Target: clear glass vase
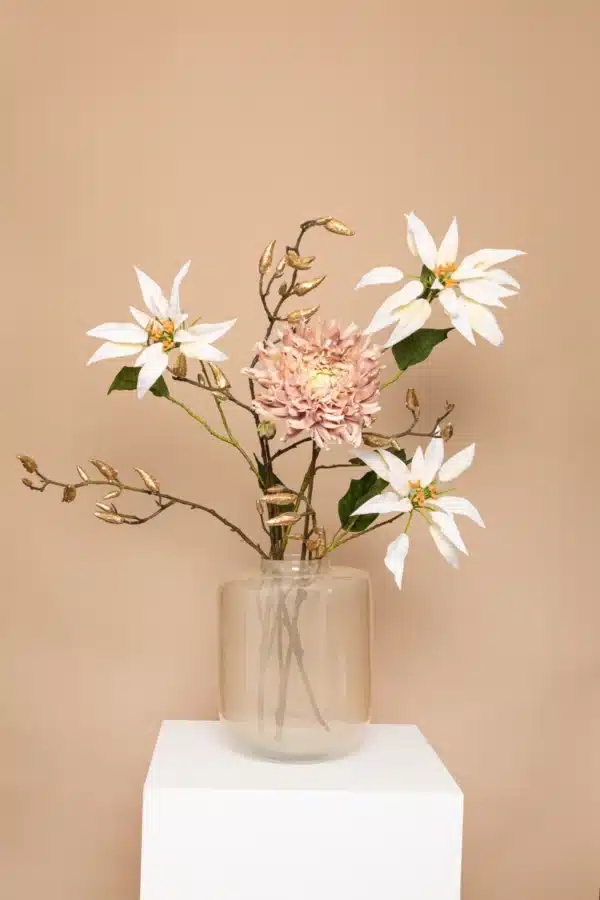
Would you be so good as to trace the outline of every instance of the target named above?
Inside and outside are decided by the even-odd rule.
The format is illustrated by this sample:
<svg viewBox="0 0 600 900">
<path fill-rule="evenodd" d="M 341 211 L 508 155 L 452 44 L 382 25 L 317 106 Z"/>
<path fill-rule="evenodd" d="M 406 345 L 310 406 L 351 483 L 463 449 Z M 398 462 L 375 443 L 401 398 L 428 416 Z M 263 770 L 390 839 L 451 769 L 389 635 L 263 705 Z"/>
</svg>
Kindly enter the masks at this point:
<svg viewBox="0 0 600 900">
<path fill-rule="evenodd" d="M 344 755 L 359 746 L 370 715 L 371 691 L 371 614 L 369 575 L 361 570 L 330 566 L 328 559 L 310 562 L 265 560 L 256 576 L 228 581 L 221 588 L 219 619 L 220 673 L 220 718 L 228 727 L 237 744 L 255 754 L 280 759 L 317 759 Z"/>
</svg>

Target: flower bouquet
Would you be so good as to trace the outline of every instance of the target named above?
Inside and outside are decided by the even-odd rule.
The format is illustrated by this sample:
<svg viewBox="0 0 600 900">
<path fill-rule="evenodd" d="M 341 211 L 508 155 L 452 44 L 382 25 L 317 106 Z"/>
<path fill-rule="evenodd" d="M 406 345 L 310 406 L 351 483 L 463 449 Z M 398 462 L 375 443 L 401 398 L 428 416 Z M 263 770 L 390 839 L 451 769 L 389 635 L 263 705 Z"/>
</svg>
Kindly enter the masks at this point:
<svg viewBox="0 0 600 900">
<path fill-rule="evenodd" d="M 221 365 L 228 357 L 217 345 L 236 323 L 234 319 L 211 325 L 182 312 L 180 294 L 189 262 L 176 274 L 169 297 L 146 273 L 135 269 L 146 310 L 130 307 L 133 322 L 102 324 L 87 333 L 103 342 L 87 363 L 133 356 L 133 364 L 120 369 L 108 391 L 135 391 L 140 400 L 149 394 L 179 406 L 201 428 L 241 456 L 255 483 L 258 537 L 247 532 L 216 508 L 171 493 L 158 478 L 141 468 L 134 469 L 140 481 L 125 481 L 111 463 L 90 459 L 97 475 L 77 466 L 78 479 L 64 482 L 46 476 L 31 455 L 18 457 L 28 474 L 22 481 L 32 491 L 60 488 L 63 502 L 72 503 L 84 488 L 101 488 L 94 516 L 109 525 L 141 525 L 178 506 L 202 511 L 233 531 L 260 557 L 261 569 L 257 576 L 230 581 L 222 589 L 220 655 L 221 714 L 248 746 L 274 756 L 319 756 L 343 752 L 357 743 L 370 706 L 369 653 L 370 606 L 368 576 L 355 570 L 330 565 L 330 557 L 337 548 L 385 526 L 393 533 L 384 561 L 400 589 L 413 527 L 422 520 L 442 556 L 455 568 L 466 548 L 455 519 L 462 515 L 483 527 L 482 517 L 472 503 L 454 493 L 453 481 L 473 463 L 475 447 L 472 443 L 445 460 L 445 444 L 453 437 L 450 403 L 424 428 L 419 400 L 412 386 L 406 392 L 407 423 L 388 435 L 373 428 L 385 391 L 410 368 L 424 361 L 454 330 L 473 345 L 477 334 L 497 347 L 504 340 L 492 310 L 520 288 L 514 278 L 499 266 L 522 251 L 483 249 L 458 260 L 458 226 L 454 219 L 438 247 L 421 219 L 412 213 L 407 216 L 407 241 L 419 271 L 407 277 L 397 266 L 376 266 L 362 277 L 355 288 L 394 286 L 365 329 L 318 318 L 319 306 L 309 304 L 326 276 L 312 276 L 315 257 L 304 253 L 305 237 L 315 229 L 350 238 L 354 231 L 334 217 L 320 217 L 303 222 L 296 239 L 275 263 L 275 240 L 268 244 L 258 261 L 258 293 L 266 318 L 266 331 L 244 373 L 249 395 L 240 398 Z M 331 468 L 367 470 L 351 482 L 338 503 L 338 526 L 325 528 L 318 505 L 318 481 Z M 245 447 L 234 432 L 228 411 L 234 405 L 253 419 L 257 446 Z M 294 485 L 280 476 L 279 463 L 285 453 L 303 456 L 302 475 Z M 179 388 L 191 386 L 214 407 L 216 421 L 180 398 Z M 124 502 L 131 493 L 146 495 L 151 505 L 145 516 L 128 512 Z M 425 327 L 437 304 L 451 320 L 444 328 Z M 341 462 L 327 463 L 327 451 L 335 444 L 348 446 L 348 457 Z M 392 358 L 396 374 L 383 383 L 380 375 L 386 355 Z M 407 449 L 411 438 L 427 438 L 426 448 Z"/>
</svg>

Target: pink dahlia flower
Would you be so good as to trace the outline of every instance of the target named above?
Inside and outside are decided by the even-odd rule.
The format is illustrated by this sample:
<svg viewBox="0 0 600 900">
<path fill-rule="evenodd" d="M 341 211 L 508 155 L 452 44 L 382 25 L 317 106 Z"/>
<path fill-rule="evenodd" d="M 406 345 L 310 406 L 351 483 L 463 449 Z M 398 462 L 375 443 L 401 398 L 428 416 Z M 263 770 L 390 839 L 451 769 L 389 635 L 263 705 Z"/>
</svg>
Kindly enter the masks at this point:
<svg viewBox="0 0 600 900">
<path fill-rule="evenodd" d="M 254 368 L 244 370 L 261 389 L 253 404 L 256 413 L 268 420 L 284 420 L 287 427 L 284 439 L 293 439 L 306 431 L 321 449 L 328 444 L 346 442 L 356 447 L 361 444 L 363 427 L 369 427 L 380 408 L 379 400 L 380 350 L 354 324 L 342 331 L 335 322 L 310 324 L 303 322 L 295 326 L 286 325 L 276 339 L 257 346 L 258 360 Z"/>
</svg>

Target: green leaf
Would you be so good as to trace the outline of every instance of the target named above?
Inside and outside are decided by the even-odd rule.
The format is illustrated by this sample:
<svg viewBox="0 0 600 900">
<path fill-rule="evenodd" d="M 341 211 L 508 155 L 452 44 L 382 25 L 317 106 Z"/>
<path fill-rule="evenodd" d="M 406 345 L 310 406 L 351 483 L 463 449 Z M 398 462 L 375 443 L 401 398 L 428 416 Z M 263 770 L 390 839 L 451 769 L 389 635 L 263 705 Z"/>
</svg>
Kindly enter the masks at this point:
<svg viewBox="0 0 600 900">
<path fill-rule="evenodd" d="M 422 328 L 398 343 L 392 346 L 392 352 L 399 369 L 403 371 L 412 366 L 424 361 L 430 354 L 436 345 L 445 340 L 452 328 L 438 329 Z"/>
<path fill-rule="evenodd" d="M 136 390 L 140 369 L 136 367 L 131 367 L 125 366 L 118 373 L 111 384 L 108 390 L 108 394 L 114 391 L 132 391 Z M 159 397 L 169 397 L 169 390 L 164 379 L 161 375 L 150 389 L 151 393 Z"/>
<path fill-rule="evenodd" d="M 377 476 L 375 472 L 371 470 L 359 479 L 352 479 L 345 495 L 338 502 L 338 512 L 341 525 L 344 530 L 351 532 L 362 532 L 377 518 L 377 514 L 369 515 L 363 515 L 355 517 L 352 514 L 360 505 L 378 494 L 386 487 L 387 482 Z"/>
</svg>

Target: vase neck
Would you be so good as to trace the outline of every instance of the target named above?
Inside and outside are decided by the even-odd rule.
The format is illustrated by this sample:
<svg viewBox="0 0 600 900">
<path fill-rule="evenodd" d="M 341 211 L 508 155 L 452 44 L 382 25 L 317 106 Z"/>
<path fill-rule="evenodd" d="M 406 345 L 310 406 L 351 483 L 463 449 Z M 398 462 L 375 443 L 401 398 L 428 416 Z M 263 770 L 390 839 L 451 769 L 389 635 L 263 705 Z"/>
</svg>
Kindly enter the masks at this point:
<svg viewBox="0 0 600 900">
<path fill-rule="evenodd" d="M 261 572 L 273 576 L 286 576 L 284 577 L 324 574 L 330 570 L 330 563 L 328 559 L 322 559 L 309 561 L 301 559 L 299 555 L 297 556 L 291 556 L 283 560 L 265 559 L 261 560 Z"/>
</svg>

